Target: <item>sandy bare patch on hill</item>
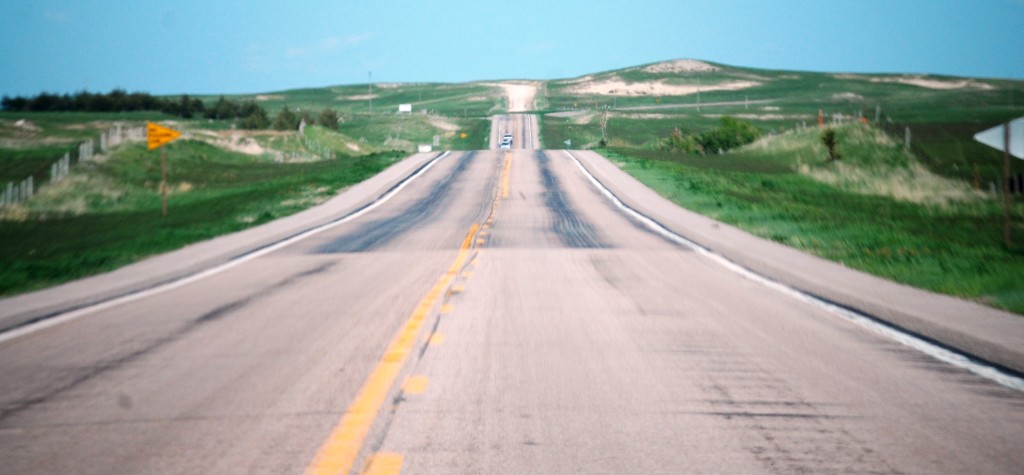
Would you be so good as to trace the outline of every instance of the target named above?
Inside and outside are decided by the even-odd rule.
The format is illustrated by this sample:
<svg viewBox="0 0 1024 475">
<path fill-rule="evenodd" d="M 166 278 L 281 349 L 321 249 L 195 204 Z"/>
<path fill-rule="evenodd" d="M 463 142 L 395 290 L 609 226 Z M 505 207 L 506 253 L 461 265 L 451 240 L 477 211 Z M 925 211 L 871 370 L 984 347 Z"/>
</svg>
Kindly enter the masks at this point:
<svg viewBox="0 0 1024 475">
<path fill-rule="evenodd" d="M 995 89 L 993 85 L 970 79 L 945 80 L 927 77 L 922 75 L 912 75 L 889 77 L 864 76 L 853 74 L 836 74 L 832 76 L 837 79 L 845 79 L 864 80 L 876 83 L 891 83 L 911 85 L 924 88 L 936 90 L 970 89 L 987 90 Z"/>
<path fill-rule="evenodd" d="M 504 89 L 505 93 L 508 98 L 508 112 L 520 112 L 534 110 L 534 101 L 538 87 L 538 83 L 502 83 L 498 85 Z"/>
<path fill-rule="evenodd" d="M 851 92 L 845 92 L 841 93 L 837 93 L 832 95 L 832 100 L 842 100 L 859 101 L 864 100 L 864 97 L 858 94 Z"/>
<path fill-rule="evenodd" d="M 995 88 L 991 85 L 970 79 L 952 81 L 933 79 L 922 77 L 902 77 L 900 78 L 874 78 L 870 80 L 873 82 L 884 82 L 889 83 L 893 82 L 898 83 L 916 86 L 924 88 L 940 90 L 965 89 L 969 89 L 990 90 Z"/>
<path fill-rule="evenodd" d="M 254 97 L 255 100 L 257 101 L 284 100 L 284 96 L 280 95 L 261 94 Z"/>
<path fill-rule="evenodd" d="M 379 96 L 376 94 L 363 94 L 361 95 L 352 95 L 348 96 L 342 95 L 336 97 L 336 100 L 343 101 L 364 101 L 377 98 Z"/>
<path fill-rule="evenodd" d="M 429 115 L 428 118 L 430 124 L 436 128 L 446 131 L 451 132 L 459 130 L 459 126 L 446 118 L 441 116 Z"/>
<path fill-rule="evenodd" d="M 259 136 L 275 136 L 290 135 L 294 133 L 290 131 L 261 131 L 239 130 L 217 131 L 218 132 L 198 130 L 194 132 L 194 137 L 223 149 L 255 156 L 259 156 L 270 152 L 261 146 L 254 137 Z"/>
<path fill-rule="evenodd" d="M 641 69 L 645 72 L 654 73 L 669 73 L 692 72 L 711 72 L 720 70 L 720 68 L 701 61 L 689 59 L 681 59 L 652 64 Z"/>
<path fill-rule="evenodd" d="M 618 78 L 576 85 L 567 89 L 569 93 L 581 95 L 597 95 L 636 96 L 681 96 L 693 94 L 699 92 L 740 90 L 760 85 L 760 82 L 750 81 L 731 81 L 722 83 L 705 85 L 684 85 L 668 84 L 663 81 L 652 81 L 628 83 Z"/>
<path fill-rule="evenodd" d="M 249 155 L 262 155 L 267 151 L 249 134 L 244 132 L 232 131 L 225 131 L 212 134 L 204 131 L 201 131 L 197 134 L 208 142 L 220 148 Z"/>
<path fill-rule="evenodd" d="M 595 78 L 591 75 L 587 75 L 578 78 L 559 81 L 561 83 L 567 84 L 571 84 L 584 83 L 592 81 Z"/>
</svg>

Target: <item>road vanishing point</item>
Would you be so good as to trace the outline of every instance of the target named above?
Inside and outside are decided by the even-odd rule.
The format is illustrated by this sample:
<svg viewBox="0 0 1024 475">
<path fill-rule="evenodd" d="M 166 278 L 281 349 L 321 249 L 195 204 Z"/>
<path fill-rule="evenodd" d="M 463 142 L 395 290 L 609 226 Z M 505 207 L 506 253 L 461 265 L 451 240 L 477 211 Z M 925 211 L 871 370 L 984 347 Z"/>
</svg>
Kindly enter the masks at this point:
<svg viewBox="0 0 1024 475">
<path fill-rule="evenodd" d="M 1019 385 L 1020 318 L 947 297 L 888 298 L 891 313 L 871 298 L 908 292 L 674 207 L 592 151 L 539 150 L 535 115 L 495 116 L 489 150 L 416 154 L 315 209 L 248 231 L 202 243 L 107 274 L 0 303 L 14 321 L 0 336 L 0 472 L 93 474 L 194 473 L 560 474 L 809 473 L 1020 473 L 1024 464 L 1024 393 Z M 939 356 L 902 339 L 901 325 L 878 325 L 875 317 L 910 314 L 904 307 L 977 314 L 969 325 L 923 326 L 908 337 L 943 351 L 965 347 L 970 355 Z M 864 316 L 827 296 L 830 284 L 853 290 L 877 314 Z M 819 292 L 805 292 L 769 274 L 771 258 Z M 513 150 L 497 149 L 504 133 L 514 134 Z"/>
</svg>

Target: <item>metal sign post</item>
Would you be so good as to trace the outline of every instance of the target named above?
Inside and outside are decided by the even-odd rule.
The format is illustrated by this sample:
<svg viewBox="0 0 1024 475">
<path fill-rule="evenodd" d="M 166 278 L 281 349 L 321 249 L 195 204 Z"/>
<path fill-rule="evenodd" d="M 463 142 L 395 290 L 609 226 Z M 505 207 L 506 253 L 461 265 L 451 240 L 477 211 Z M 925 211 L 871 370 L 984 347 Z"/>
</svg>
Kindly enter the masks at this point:
<svg viewBox="0 0 1024 475">
<path fill-rule="evenodd" d="M 162 214 L 166 215 L 168 210 L 167 201 L 167 193 L 168 189 L 167 182 L 167 168 L 166 149 L 165 145 L 180 137 L 181 132 L 150 122 L 147 125 L 147 142 L 148 150 L 152 150 L 156 148 L 161 148 L 161 168 L 162 178 L 160 187 L 162 203 Z"/>
</svg>

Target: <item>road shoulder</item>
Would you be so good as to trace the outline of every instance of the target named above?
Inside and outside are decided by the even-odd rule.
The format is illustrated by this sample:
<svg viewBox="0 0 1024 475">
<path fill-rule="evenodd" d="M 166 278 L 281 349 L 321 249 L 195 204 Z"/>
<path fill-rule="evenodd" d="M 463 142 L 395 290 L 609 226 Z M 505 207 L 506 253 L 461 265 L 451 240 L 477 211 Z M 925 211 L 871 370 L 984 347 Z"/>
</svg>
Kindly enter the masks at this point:
<svg viewBox="0 0 1024 475">
<path fill-rule="evenodd" d="M 650 189 L 597 153 L 586 151 L 573 151 L 588 171 L 627 205 L 654 219 L 667 228 L 754 272 L 804 292 L 864 314 L 926 339 L 1020 374 L 1024 372 L 1024 318 L 980 304 L 903 285 L 844 266 L 753 235 L 742 230 L 679 207 Z"/>
<path fill-rule="evenodd" d="M 252 228 L 187 246 L 178 250 L 154 256 L 116 270 L 45 289 L 0 299 L 0 333 L 32 322 L 148 289 L 204 271 L 293 236 L 304 231 L 330 222 L 369 204 L 439 154 L 414 154 L 402 160 L 369 179 L 348 188 L 323 204 L 275 221 Z"/>
</svg>

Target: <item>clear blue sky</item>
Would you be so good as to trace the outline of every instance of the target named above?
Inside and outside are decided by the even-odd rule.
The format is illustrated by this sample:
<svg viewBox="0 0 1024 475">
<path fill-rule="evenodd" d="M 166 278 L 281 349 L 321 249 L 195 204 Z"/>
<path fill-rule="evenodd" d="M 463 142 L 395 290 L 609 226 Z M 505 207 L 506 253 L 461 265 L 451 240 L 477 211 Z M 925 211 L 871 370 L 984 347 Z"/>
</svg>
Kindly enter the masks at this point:
<svg viewBox="0 0 1024 475">
<path fill-rule="evenodd" d="M 192 93 L 244 93 L 341 84 L 365 84 L 370 70 L 375 82 L 458 82 L 487 79 L 554 79 L 675 58 L 695 58 L 735 65 L 767 68 L 840 72 L 899 72 L 1024 79 L 1024 0 L 750 0 L 534 1 L 327 0 L 284 2 L 229 0 L 102 1 L 98 0 L 0 0 L 0 95 L 32 95 L 41 92 L 107 91 L 115 87 L 161 94 Z"/>
</svg>

